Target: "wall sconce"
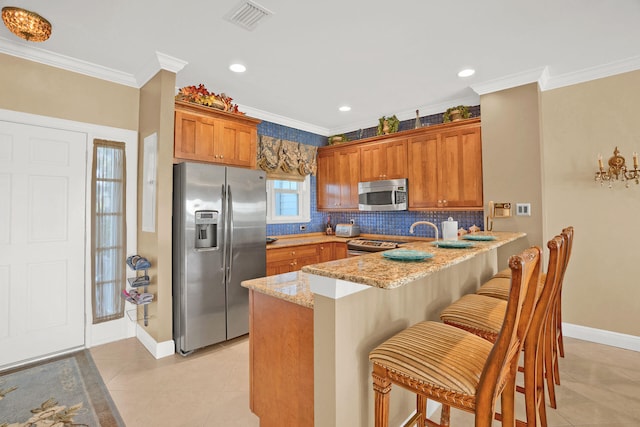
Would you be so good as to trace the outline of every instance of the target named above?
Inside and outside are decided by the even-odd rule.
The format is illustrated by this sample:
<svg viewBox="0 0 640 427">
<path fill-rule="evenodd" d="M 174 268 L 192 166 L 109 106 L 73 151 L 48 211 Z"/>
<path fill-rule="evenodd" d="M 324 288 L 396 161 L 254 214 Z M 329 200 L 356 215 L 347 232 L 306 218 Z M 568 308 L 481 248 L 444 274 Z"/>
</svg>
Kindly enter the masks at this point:
<svg viewBox="0 0 640 427">
<path fill-rule="evenodd" d="M 600 182 L 602 186 L 606 180 L 609 184 L 608 187 L 612 189 L 612 182 L 619 180 L 625 182 L 625 187 L 629 188 L 629 180 L 635 180 L 636 184 L 640 184 L 640 171 L 638 168 L 638 152 L 633 152 L 633 159 L 634 169 L 627 169 L 625 162 L 625 158 L 619 155 L 619 151 L 617 147 L 613 151 L 613 156 L 608 159 L 608 171 L 604 168 L 602 155 L 598 154 L 598 165 L 599 169 L 595 174 L 595 181 Z"/>
</svg>

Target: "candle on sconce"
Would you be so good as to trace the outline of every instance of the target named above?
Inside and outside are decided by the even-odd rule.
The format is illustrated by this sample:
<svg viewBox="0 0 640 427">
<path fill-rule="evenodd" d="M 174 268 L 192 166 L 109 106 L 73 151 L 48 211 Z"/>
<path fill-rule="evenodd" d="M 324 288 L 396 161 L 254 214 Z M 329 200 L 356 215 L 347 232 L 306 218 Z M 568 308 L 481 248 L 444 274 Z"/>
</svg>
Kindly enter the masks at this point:
<svg viewBox="0 0 640 427">
<path fill-rule="evenodd" d="M 637 169 L 638 167 L 638 153 L 634 151 L 633 156 L 634 169 Z"/>
<path fill-rule="evenodd" d="M 602 171 L 603 168 L 602 154 L 598 154 L 598 163 L 599 167 Z"/>
</svg>

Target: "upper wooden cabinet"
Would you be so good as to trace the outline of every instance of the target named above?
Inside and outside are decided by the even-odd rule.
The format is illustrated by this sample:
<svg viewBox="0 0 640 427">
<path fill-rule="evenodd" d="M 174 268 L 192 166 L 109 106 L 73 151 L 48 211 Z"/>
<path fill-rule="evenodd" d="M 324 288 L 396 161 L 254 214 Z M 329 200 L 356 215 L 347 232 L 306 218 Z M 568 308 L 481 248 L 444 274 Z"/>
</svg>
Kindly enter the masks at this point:
<svg viewBox="0 0 640 427">
<path fill-rule="evenodd" d="M 317 197 L 319 210 L 335 210 L 339 211 L 358 210 L 357 182 L 404 178 L 408 178 L 408 210 L 481 210 L 483 206 L 481 130 L 480 118 L 466 120 L 405 131 L 397 134 L 387 135 L 320 148 L 318 152 Z"/>
<path fill-rule="evenodd" d="M 483 208 L 481 131 L 479 119 L 440 129 L 427 130 L 424 134 L 411 137 L 408 142 L 408 169 L 409 209 L 430 209 Z"/>
<path fill-rule="evenodd" d="M 257 124 L 261 121 L 246 116 L 219 111 L 211 108 L 181 101 L 175 101 L 175 110 L 174 158 L 184 160 L 190 160 L 251 168 L 256 169 Z"/>
<path fill-rule="evenodd" d="M 406 178 L 407 147 L 407 138 L 381 142 L 367 143 L 360 146 L 360 182 L 402 178 Z"/>
<path fill-rule="evenodd" d="M 317 173 L 317 201 L 318 209 L 327 210 L 358 210 L 358 195 L 357 186 L 359 181 L 360 157 L 360 151 L 358 146 L 347 146 L 345 147 L 331 147 L 318 152 L 317 162 L 318 166 Z"/>
</svg>

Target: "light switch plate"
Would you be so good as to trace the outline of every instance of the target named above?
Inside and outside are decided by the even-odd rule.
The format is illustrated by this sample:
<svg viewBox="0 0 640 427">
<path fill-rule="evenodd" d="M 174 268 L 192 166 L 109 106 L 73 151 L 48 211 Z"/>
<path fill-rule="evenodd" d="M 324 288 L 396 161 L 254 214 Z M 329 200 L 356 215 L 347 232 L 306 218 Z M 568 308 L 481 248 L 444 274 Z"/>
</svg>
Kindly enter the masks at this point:
<svg viewBox="0 0 640 427">
<path fill-rule="evenodd" d="M 519 216 L 531 216 L 531 204 L 529 203 L 516 203 L 516 215 Z"/>
</svg>

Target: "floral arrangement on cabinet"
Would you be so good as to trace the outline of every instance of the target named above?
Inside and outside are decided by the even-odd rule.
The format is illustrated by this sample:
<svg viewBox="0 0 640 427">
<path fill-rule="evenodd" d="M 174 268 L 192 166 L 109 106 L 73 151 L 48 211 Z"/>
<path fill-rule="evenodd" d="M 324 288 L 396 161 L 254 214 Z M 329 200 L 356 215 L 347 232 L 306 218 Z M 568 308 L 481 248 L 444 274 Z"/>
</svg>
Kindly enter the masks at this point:
<svg viewBox="0 0 640 427">
<path fill-rule="evenodd" d="M 245 113 L 239 111 L 236 104 L 232 103 L 233 99 L 225 94 L 224 93 L 218 94 L 209 91 L 202 83 L 197 86 L 186 86 L 179 89 L 178 93 L 175 97 L 176 100 L 189 102 L 214 108 L 227 112 L 244 115 Z"/>
</svg>

